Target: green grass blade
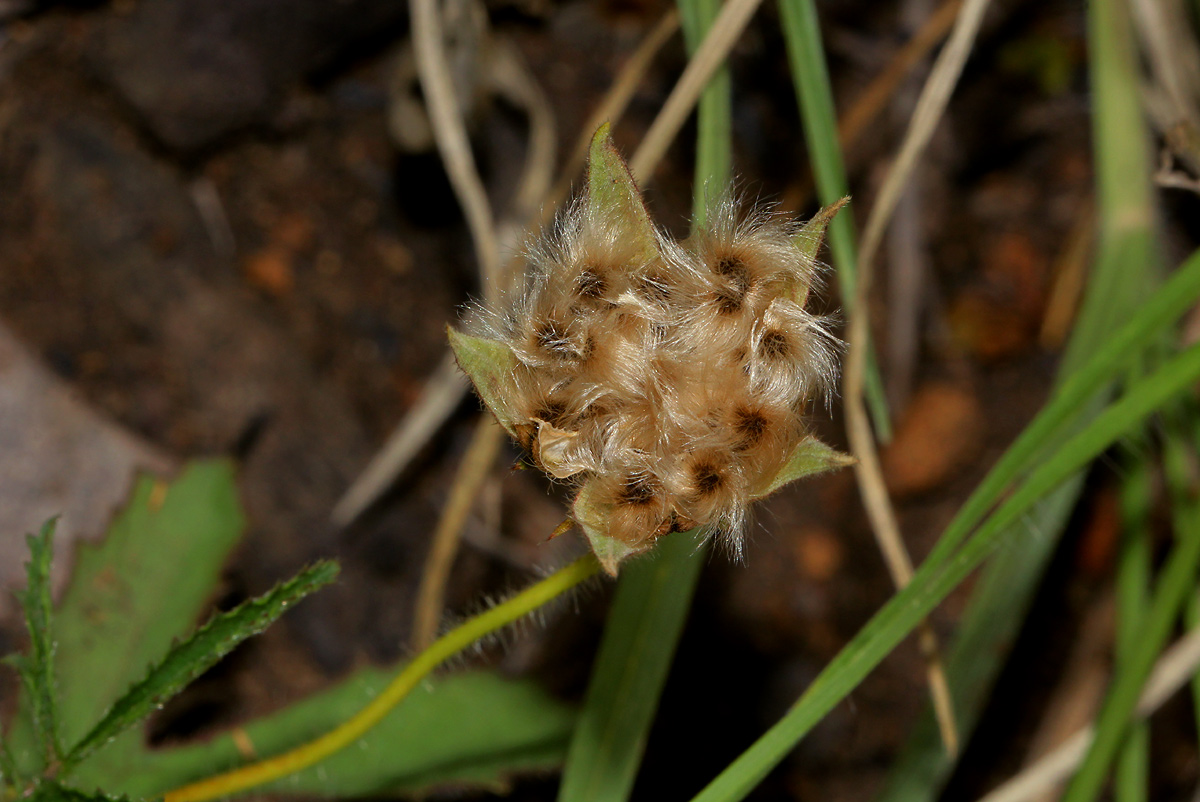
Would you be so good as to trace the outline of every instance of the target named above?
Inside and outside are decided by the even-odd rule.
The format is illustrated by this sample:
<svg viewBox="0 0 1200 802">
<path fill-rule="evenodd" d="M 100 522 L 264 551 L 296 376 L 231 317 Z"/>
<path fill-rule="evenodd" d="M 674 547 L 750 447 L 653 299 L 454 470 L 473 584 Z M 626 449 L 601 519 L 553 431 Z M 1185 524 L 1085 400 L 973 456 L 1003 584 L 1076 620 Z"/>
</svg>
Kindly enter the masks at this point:
<svg viewBox="0 0 1200 802">
<path fill-rule="evenodd" d="M 533 681 L 504 679 L 489 671 L 472 671 L 430 679 L 351 748 L 333 755 L 316 766 L 255 791 L 330 797 L 411 795 L 447 787 L 503 791 L 516 773 L 552 771 L 561 765 L 575 718 L 574 708 L 552 698 Z M 237 741 L 227 734 L 184 747 L 137 751 L 88 772 L 89 783 L 138 798 L 151 798 L 192 781 L 244 764 L 247 744 L 259 755 L 279 754 L 328 731 L 359 711 L 366 701 L 377 696 L 396 673 L 396 669 L 362 669 L 331 688 L 240 727 Z"/>
<path fill-rule="evenodd" d="M 79 742 L 123 692 L 145 675 L 146 667 L 166 653 L 174 642 L 191 631 L 217 585 L 223 564 L 240 537 L 243 525 L 231 461 L 222 460 L 193 463 L 170 485 L 147 478 L 140 479 L 126 508 L 118 513 L 102 542 L 78 547 L 73 572 L 54 619 L 57 644 L 55 658 L 59 689 L 61 739 L 68 743 Z M 34 765 L 32 740 L 25 728 L 14 727 L 9 742 L 20 770 Z M 106 756 L 123 749 L 138 749 L 140 734 L 129 732 L 101 753 Z"/>
<path fill-rule="evenodd" d="M 651 556 L 628 564 L 622 571 L 577 728 L 571 740 L 558 798 L 560 802 L 589 802 L 627 799 L 633 785 L 649 731 L 708 549 L 698 545 L 693 534 L 680 533 L 663 539 Z M 731 178 L 731 98 L 727 67 L 721 69 L 706 87 L 699 100 L 693 211 L 693 228 L 704 225 L 711 189 L 722 190 Z M 716 0 L 679 0 L 678 6 L 689 52 L 693 52 L 720 8 Z"/>
<path fill-rule="evenodd" d="M 827 206 L 850 194 L 838 137 L 836 115 L 815 5 L 812 0 L 780 0 L 781 22 L 813 172 L 821 205 Z M 829 231 L 830 249 L 840 285 L 843 305 L 852 313 L 855 296 L 857 258 L 852 209 L 846 209 L 832 220 Z M 891 438 L 891 426 L 885 393 L 874 348 L 869 346 L 865 383 L 866 399 L 878 437 L 885 442 Z"/>
<path fill-rule="evenodd" d="M 693 226 L 702 225 L 712 202 L 724 189 L 732 174 L 732 162 L 730 124 L 732 117 L 731 75 L 728 65 L 722 65 L 713 75 L 703 93 L 697 108 L 697 149 L 694 180 L 693 207 Z M 720 0 L 681 0 L 678 4 L 681 25 L 688 53 L 694 53 L 720 10 Z"/>
<path fill-rule="evenodd" d="M 1152 481 L 1149 467 L 1144 459 L 1135 457 L 1128 469 L 1122 486 L 1123 534 L 1117 569 L 1117 615 L 1116 656 L 1118 664 L 1127 665 L 1134 655 L 1143 623 L 1148 611 L 1152 556 L 1152 535 L 1149 522 L 1153 499 Z M 1115 771 L 1114 796 L 1116 802 L 1146 802 L 1148 796 L 1149 727 L 1143 722 L 1135 725 L 1121 751 Z"/>
<path fill-rule="evenodd" d="M 1194 593 L 1197 570 L 1200 565 L 1200 501 L 1190 497 L 1184 504 L 1176 504 L 1173 516 L 1177 540 L 1158 581 L 1150 607 L 1133 644 L 1127 648 L 1116 669 L 1116 676 L 1097 720 L 1095 737 L 1078 771 L 1067 787 L 1062 802 L 1090 802 L 1098 797 L 1114 761 L 1128 732 L 1136 703 L 1156 660 L 1164 648 L 1190 594 Z"/>
<path fill-rule="evenodd" d="M 80 761 L 130 727 L 142 721 L 220 660 L 244 640 L 262 632 L 291 606 L 336 578 L 339 569 L 335 563 L 324 561 L 314 565 L 260 597 L 245 602 L 234 609 L 214 616 L 191 636 L 173 647 L 161 661 L 152 667 L 144 678 L 127 691 L 81 741 L 71 749 L 64 761 L 64 775 Z"/>
<path fill-rule="evenodd" d="M 61 756 L 57 702 L 58 691 L 54 663 L 55 637 L 50 582 L 50 569 L 53 551 L 53 537 L 58 519 L 52 518 L 45 523 L 38 536 L 26 535 L 30 557 L 27 566 L 27 586 L 20 599 L 30 639 L 30 652 L 17 661 L 40 754 L 47 759 Z"/>
<path fill-rule="evenodd" d="M 668 669 L 689 608 L 692 594 L 678 592 L 678 588 L 693 589 L 705 561 L 694 532 L 676 534 L 664 539 L 650 557 L 629 563 L 622 573 L 593 674 L 572 742 L 558 800 L 623 800 L 629 797 Z"/>
<path fill-rule="evenodd" d="M 1200 595 L 1194 594 L 1189 598 L 1185 613 L 1186 626 L 1190 630 L 1200 626 Z M 1200 672 L 1191 681 L 1190 686 L 1193 710 L 1193 715 L 1198 725 L 1200 725 Z"/>
<path fill-rule="evenodd" d="M 914 628 L 999 545 L 1000 537 L 1021 520 L 1039 499 L 1083 468 L 1124 435 L 1139 426 L 1150 413 L 1190 386 L 1200 374 L 1200 345 L 1173 358 L 1039 464 L 1026 481 L 983 523 L 973 537 L 952 556 L 933 565 L 928 560 L 920 567 L 909 586 L 886 604 L 826 667 L 792 709 L 698 795 L 693 802 L 730 802 L 744 798 L 833 707 L 843 700 Z"/>
</svg>

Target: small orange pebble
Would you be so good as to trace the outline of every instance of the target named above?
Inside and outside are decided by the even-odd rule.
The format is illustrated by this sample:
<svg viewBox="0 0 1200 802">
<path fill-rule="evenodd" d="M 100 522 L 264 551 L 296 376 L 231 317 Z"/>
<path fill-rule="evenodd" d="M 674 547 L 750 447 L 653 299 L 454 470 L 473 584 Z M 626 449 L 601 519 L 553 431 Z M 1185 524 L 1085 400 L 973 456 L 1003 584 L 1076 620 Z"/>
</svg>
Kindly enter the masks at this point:
<svg viewBox="0 0 1200 802">
<path fill-rule="evenodd" d="M 981 445 L 984 423 L 978 400 L 970 389 L 948 382 L 931 382 L 918 388 L 898 424 L 893 439 L 881 456 L 884 476 L 889 488 L 896 497 L 904 497 L 926 492 L 939 486 L 976 456 Z"/>
<path fill-rule="evenodd" d="M 242 269 L 250 283 L 257 288 L 277 297 L 285 295 L 294 288 L 294 272 L 291 253 L 288 249 L 278 246 L 272 245 L 261 249 L 244 258 L 242 262 Z"/>
</svg>

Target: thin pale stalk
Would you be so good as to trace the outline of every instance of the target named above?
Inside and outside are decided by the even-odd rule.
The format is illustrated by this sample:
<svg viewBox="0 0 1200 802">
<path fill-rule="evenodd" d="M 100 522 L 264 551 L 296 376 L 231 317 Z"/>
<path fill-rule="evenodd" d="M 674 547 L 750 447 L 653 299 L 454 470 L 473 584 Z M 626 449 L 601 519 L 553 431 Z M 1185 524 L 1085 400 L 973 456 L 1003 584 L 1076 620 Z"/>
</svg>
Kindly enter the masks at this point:
<svg viewBox="0 0 1200 802">
<path fill-rule="evenodd" d="M 762 0 L 729 0 L 722 7 L 718 17 L 689 61 L 687 66 L 629 163 L 631 172 L 637 182 L 645 183 L 675 137 L 713 75 L 719 68 Z"/>
<path fill-rule="evenodd" d="M 445 587 L 457 552 L 462 530 L 480 489 L 487 478 L 499 452 L 505 433 L 490 414 L 484 414 L 478 421 L 470 444 L 459 466 L 431 543 L 418 591 L 414 621 L 413 645 L 418 650 L 426 648 L 434 639 L 444 610 Z"/>
<path fill-rule="evenodd" d="M 979 800 L 979 802 L 1025 802 L 1036 799 L 1054 788 L 1078 766 L 1094 737 L 1094 727 L 1089 726 L 1077 733 L 1049 754 Z M 1143 720 L 1152 714 L 1191 679 L 1200 667 L 1200 629 L 1192 629 L 1166 652 L 1156 664 L 1154 670 L 1141 695 L 1135 713 Z"/>
</svg>

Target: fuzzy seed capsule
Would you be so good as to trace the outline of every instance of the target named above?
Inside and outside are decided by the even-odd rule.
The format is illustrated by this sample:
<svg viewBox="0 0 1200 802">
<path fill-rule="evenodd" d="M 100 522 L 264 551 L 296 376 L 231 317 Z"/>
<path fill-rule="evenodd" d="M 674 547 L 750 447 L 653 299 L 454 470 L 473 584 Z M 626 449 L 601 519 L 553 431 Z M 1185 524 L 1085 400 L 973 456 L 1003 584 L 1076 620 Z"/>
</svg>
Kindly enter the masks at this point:
<svg viewBox="0 0 1200 802">
<path fill-rule="evenodd" d="M 672 532 L 702 526 L 738 551 L 750 501 L 777 485 L 776 476 L 811 441 L 800 413 L 815 396 L 827 393 L 835 377 L 837 344 L 825 321 L 802 307 L 819 275 L 813 247 L 796 226 L 759 211 L 744 211 L 728 197 L 710 211 L 710 223 L 684 242 L 675 242 L 651 225 L 635 186 L 603 130 L 594 143 L 588 195 L 565 211 L 553 231 L 531 247 L 525 285 L 497 307 L 479 310 L 472 335 L 508 349 L 507 376 L 491 377 L 482 395 L 493 400 L 493 409 L 548 474 L 581 487 L 574 511 L 600 555 L 599 538 L 613 548 L 612 565 Z"/>
</svg>

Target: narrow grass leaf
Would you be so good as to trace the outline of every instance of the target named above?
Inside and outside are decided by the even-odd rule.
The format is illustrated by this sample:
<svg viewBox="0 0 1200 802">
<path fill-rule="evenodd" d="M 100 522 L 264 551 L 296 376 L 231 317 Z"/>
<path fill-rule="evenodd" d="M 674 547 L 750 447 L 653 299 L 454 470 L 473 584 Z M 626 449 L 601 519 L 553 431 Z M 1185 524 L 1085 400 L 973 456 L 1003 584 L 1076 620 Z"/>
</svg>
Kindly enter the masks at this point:
<svg viewBox="0 0 1200 802">
<path fill-rule="evenodd" d="M 684 532 L 663 538 L 652 554 L 629 565 L 620 578 L 576 730 L 572 737 L 558 797 L 560 802 L 619 802 L 628 798 L 640 764 L 648 735 L 708 549 Z M 694 227 L 703 226 L 707 209 L 706 187 L 720 191 L 729 180 L 731 159 L 731 104 L 728 74 L 726 69 L 709 82 L 700 98 L 698 112 L 696 177 L 693 191 Z M 688 50 L 692 53 L 718 12 L 716 0 L 678 0 Z"/>
<path fill-rule="evenodd" d="M 729 132 L 732 115 L 731 75 L 727 63 L 716 70 L 702 94 L 697 110 L 697 150 L 694 178 L 693 207 L 693 220 L 696 225 L 702 223 L 715 193 L 721 192 L 732 173 L 732 157 Z M 694 53 L 721 9 L 719 0 L 683 0 L 677 3 L 685 44 L 689 53 Z"/>
<path fill-rule="evenodd" d="M 820 201 L 823 206 L 831 206 L 850 194 L 837 132 L 837 120 L 814 0 L 780 0 L 781 23 L 811 164 Z M 856 236 L 851 211 L 845 211 L 832 220 L 829 231 L 830 247 L 841 290 L 842 301 L 849 311 L 853 311 L 857 270 Z M 885 442 L 891 438 L 891 424 L 883 384 L 873 346 L 868 344 L 865 390 L 867 402 L 878 437 Z"/>
<path fill-rule="evenodd" d="M 994 551 L 1008 528 L 1019 522 L 1042 497 L 1076 473 L 1120 438 L 1142 423 L 1145 417 L 1200 377 L 1200 345 L 1181 353 L 1107 409 L 1057 451 L 1048 456 L 957 552 L 933 565 L 928 560 L 918 570 L 909 586 L 885 605 L 823 671 L 783 719 L 771 728 L 695 798 L 695 802 L 730 802 L 744 798 L 831 709 L 843 700 L 916 626 L 942 600 Z"/>
<path fill-rule="evenodd" d="M 30 639 L 30 652 L 17 661 L 40 753 L 48 758 L 61 756 L 57 704 L 57 687 L 54 662 L 55 640 L 50 582 L 50 571 L 53 549 L 53 537 L 58 519 L 52 518 L 45 523 L 37 536 L 27 535 L 27 544 L 30 556 L 27 565 L 27 585 L 20 598 Z"/>
<path fill-rule="evenodd" d="M 690 604 L 693 589 L 704 562 L 696 530 L 664 537 L 651 555 L 628 563 L 618 586 L 589 687 L 571 745 L 559 795 L 560 802 L 622 800 L 628 798 L 641 759 L 654 713 Z"/>
<path fill-rule="evenodd" d="M 335 563 L 323 561 L 308 568 L 289 581 L 280 584 L 263 596 L 250 600 L 227 612 L 215 615 L 192 635 L 172 648 L 162 660 L 151 668 L 145 677 L 126 692 L 84 738 L 71 749 L 64 761 L 64 773 L 81 760 L 128 728 L 142 721 L 220 660 L 244 640 L 262 632 L 291 606 L 336 578 L 339 569 Z"/>
<path fill-rule="evenodd" d="M 1122 524 L 1123 534 L 1118 559 L 1116 584 L 1117 604 L 1116 658 L 1119 665 L 1127 665 L 1133 659 L 1148 610 L 1152 557 L 1152 534 L 1150 528 L 1150 517 L 1153 504 L 1153 492 L 1150 468 L 1144 456 L 1134 454 L 1125 472 L 1121 490 Z M 1148 802 L 1149 730 L 1147 722 L 1138 722 L 1133 728 L 1121 749 L 1115 772 L 1114 795 L 1115 802 Z"/>
<path fill-rule="evenodd" d="M 574 708 L 552 698 L 533 681 L 503 679 L 492 672 L 472 671 L 428 680 L 351 748 L 339 752 L 309 769 L 256 791 L 328 797 L 416 795 L 436 788 L 475 789 L 501 792 L 520 773 L 550 771 L 561 765 L 575 718 Z M 247 763 L 251 755 L 280 754 L 326 732 L 358 712 L 366 702 L 378 695 L 393 677 L 395 669 L 363 669 L 331 688 L 238 728 L 233 732 L 184 747 L 138 751 L 88 778 L 100 786 L 139 798 L 152 798 L 180 785 Z"/>
<path fill-rule="evenodd" d="M 1069 784 L 1062 802 L 1090 802 L 1098 797 L 1129 729 L 1138 698 L 1155 662 L 1165 646 L 1173 629 L 1178 622 L 1189 594 L 1194 594 L 1197 569 L 1200 565 L 1200 501 L 1193 497 L 1182 504 L 1176 504 L 1173 513 L 1177 541 L 1162 571 L 1153 594 L 1153 598 L 1134 644 L 1125 649 L 1116 667 L 1116 675 L 1096 722 L 1094 739 L 1079 769 Z"/>
</svg>

